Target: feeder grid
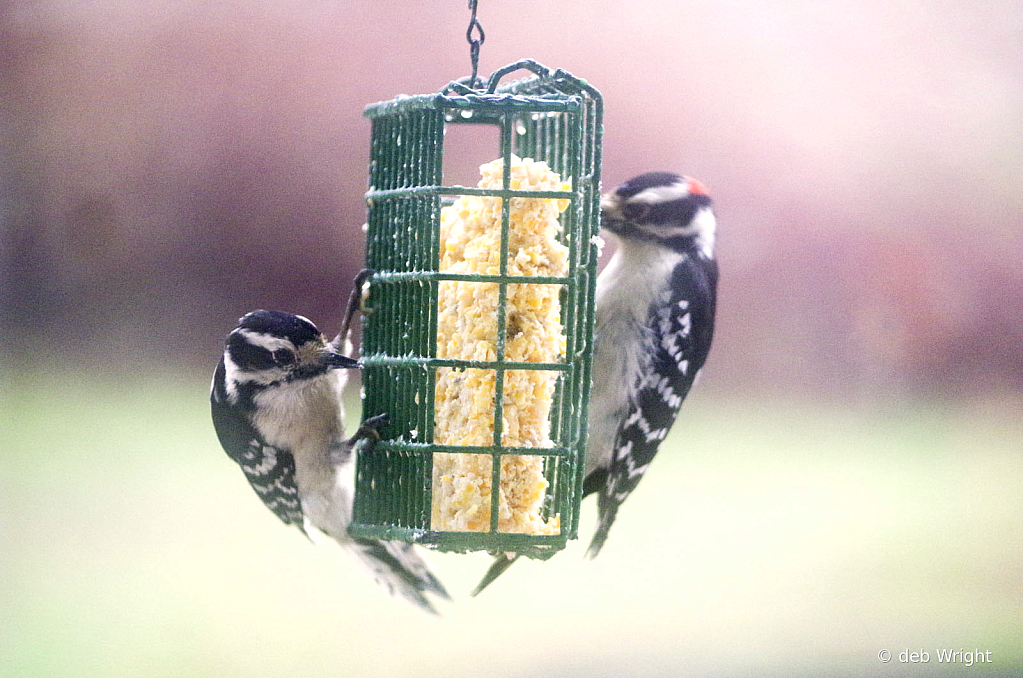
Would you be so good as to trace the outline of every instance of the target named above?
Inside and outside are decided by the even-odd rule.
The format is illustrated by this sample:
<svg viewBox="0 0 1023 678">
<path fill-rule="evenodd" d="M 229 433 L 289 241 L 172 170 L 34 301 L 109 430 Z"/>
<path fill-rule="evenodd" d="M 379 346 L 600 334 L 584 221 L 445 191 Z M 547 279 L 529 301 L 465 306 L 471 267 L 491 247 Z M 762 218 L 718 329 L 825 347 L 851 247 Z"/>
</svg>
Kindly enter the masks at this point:
<svg viewBox="0 0 1023 678">
<path fill-rule="evenodd" d="M 366 107 L 372 126 L 367 233 L 367 267 L 377 272 L 370 280 L 362 343 L 363 419 L 386 413 L 390 418 L 378 443 L 360 449 L 357 460 L 354 518 L 349 532 L 358 537 L 404 540 L 450 551 L 506 551 L 546 559 L 577 536 L 586 438 L 586 409 L 590 379 L 599 215 L 602 103 L 599 92 L 573 75 L 525 59 L 494 72 L 485 89 L 472 89 L 462 82 L 452 82 L 441 93 L 401 97 Z M 438 287 L 442 280 L 497 284 L 497 360 L 487 361 L 438 358 Z M 432 529 L 431 522 L 433 454 L 490 454 L 493 468 L 489 530 L 471 532 Z M 441 208 L 456 196 L 501 197 L 500 269 L 496 276 L 441 271 L 440 232 Z M 494 438 L 491 445 L 459 446 L 434 443 L 434 400 L 438 368 L 494 370 L 496 377 L 493 418 Z M 547 363 L 506 361 L 505 352 L 507 286 L 512 285 L 560 285 L 560 308 L 566 343 L 565 360 Z M 508 274 L 509 217 L 511 197 L 569 200 L 569 207 L 561 214 L 558 240 L 568 248 L 568 271 L 566 276 L 525 276 Z M 550 414 L 551 447 L 514 447 L 501 445 L 504 377 L 508 370 L 543 370 L 558 374 Z M 543 535 L 499 532 L 497 518 L 502 456 L 533 455 L 543 458 L 543 475 L 549 483 L 541 517 L 560 516 L 559 533 Z M 504 175 L 501 189 L 443 185 L 443 151 L 447 125 L 490 125 L 498 128 Z M 512 155 L 544 162 L 572 187 L 567 191 L 513 190 L 510 186 Z M 503 76 L 523 68 L 533 72 L 533 77 L 498 86 Z"/>
</svg>

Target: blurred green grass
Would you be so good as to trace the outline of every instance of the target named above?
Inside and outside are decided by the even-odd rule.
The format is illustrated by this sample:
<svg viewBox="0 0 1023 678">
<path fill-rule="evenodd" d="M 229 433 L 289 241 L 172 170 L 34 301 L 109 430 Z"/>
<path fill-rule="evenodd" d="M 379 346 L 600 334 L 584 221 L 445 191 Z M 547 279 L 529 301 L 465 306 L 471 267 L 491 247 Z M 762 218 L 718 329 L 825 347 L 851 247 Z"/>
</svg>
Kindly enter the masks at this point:
<svg viewBox="0 0 1023 678">
<path fill-rule="evenodd" d="M 852 409 L 835 404 L 693 397 L 649 476 L 625 506 L 599 559 L 581 559 L 593 522 L 593 505 L 585 504 L 581 540 L 548 563 L 522 562 L 477 600 L 467 596 L 489 561 L 485 555 L 426 554 L 456 600 L 434 619 L 388 596 L 332 543 L 314 547 L 296 531 L 284 528 L 256 499 L 238 470 L 219 449 L 207 414 L 207 377 L 173 373 L 146 382 L 126 373 L 22 371 L 8 375 L 3 387 L 0 483 L 0 673 L 4 676 L 612 676 L 1023 675 L 1023 491 L 1023 415 L 1018 398 L 976 403 L 911 403 Z M 938 665 L 935 648 L 992 650 L 992 665 Z M 900 650 L 928 649 L 930 664 L 902 664 Z M 888 665 L 876 659 L 881 648 L 896 655 Z"/>
</svg>

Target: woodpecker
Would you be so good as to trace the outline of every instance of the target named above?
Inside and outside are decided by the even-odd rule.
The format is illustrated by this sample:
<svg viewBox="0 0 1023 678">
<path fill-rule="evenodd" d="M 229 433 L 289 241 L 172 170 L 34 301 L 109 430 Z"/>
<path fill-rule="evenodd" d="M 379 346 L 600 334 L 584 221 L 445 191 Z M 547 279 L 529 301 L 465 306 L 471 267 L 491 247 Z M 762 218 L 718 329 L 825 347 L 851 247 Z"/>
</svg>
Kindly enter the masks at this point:
<svg viewBox="0 0 1023 678">
<path fill-rule="evenodd" d="M 706 187 L 695 179 L 667 172 L 653 172 L 634 177 L 601 198 L 601 227 L 616 241 L 619 247 L 597 280 L 595 335 L 584 476 L 584 495 L 597 494 L 598 524 L 586 554 L 593 559 L 601 550 L 621 505 L 638 484 L 675 421 L 680 408 L 707 359 L 713 335 L 718 268 L 714 253 L 716 221 Z M 499 554 L 473 595 L 480 592 L 518 558 L 510 554 Z"/>
<path fill-rule="evenodd" d="M 385 414 L 365 421 L 353 436 L 344 440 L 342 390 L 347 377 L 346 370 L 359 364 L 339 351 L 347 338 L 347 328 L 358 305 L 362 275 L 352 295 L 342 332 L 329 343 L 313 323 L 301 316 L 278 311 L 257 310 L 245 315 L 226 339 L 224 351 L 213 378 L 211 393 L 212 418 L 219 441 L 230 458 L 239 464 L 257 495 L 285 524 L 294 525 L 307 534 L 311 527 L 327 535 L 360 558 L 372 571 L 378 582 L 429 612 L 437 613 L 426 593 L 450 597 L 409 543 L 352 538 L 348 533 L 354 494 L 354 450 L 358 444 L 371 444 L 380 437 L 376 430 L 387 423 Z"/>
</svg>

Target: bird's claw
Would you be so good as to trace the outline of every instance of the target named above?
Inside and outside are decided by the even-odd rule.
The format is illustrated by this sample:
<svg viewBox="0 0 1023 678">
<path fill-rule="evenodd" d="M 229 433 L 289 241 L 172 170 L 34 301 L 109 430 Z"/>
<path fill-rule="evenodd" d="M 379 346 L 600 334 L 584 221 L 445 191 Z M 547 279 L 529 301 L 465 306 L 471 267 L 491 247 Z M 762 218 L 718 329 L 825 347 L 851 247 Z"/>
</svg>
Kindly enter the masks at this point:
<svg viewBox="0 0 1023 678">
<path fill-rule="evenodd" d="M 368 440 L 376 442 L 382 439 L 379 430 L 384 427 L 389 423 L 389 416 L 385 413 L 364 420 L 349 442 L 353 445 L 362 440 Z"/>
</svg>

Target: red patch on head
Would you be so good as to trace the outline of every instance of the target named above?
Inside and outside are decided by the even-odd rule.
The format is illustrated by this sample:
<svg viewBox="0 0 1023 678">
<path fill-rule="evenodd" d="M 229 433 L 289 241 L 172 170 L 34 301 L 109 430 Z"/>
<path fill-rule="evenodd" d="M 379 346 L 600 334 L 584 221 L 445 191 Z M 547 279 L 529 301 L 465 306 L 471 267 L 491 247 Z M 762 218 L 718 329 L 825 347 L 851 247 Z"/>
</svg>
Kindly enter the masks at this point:
<svg viewBox="0 0 1023 678">
<path fill-rule="evenodd" d="M 709 192 L 705 185 L 700 181 L 690 177 L 684 177 L 689 185 L 689 190 L 690 194 L 702 195 L 709 196 Z"/>
</svg>

